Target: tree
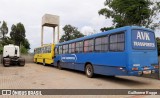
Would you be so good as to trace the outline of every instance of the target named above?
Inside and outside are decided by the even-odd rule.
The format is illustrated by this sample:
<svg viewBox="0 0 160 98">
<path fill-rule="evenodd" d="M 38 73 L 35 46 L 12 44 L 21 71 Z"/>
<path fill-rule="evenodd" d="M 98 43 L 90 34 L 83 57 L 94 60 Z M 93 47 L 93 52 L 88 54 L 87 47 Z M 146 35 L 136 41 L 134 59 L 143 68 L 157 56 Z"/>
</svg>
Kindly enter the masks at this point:
<svg viewBox="0 0 160 98">
<path fill-rule="evenodd" d="M 98 14 L 103 15 L 107 18 L 112 18 L 113 20 L 113 25 L 115 28 L 124 26 L 129 25 L 135 25 L 147 27 L 151 28 L 155 28 L 155 26 L 158 26 L 157 23 L 153 23 L 153 19 L 158 18 L 158 15 L 160 11 L 160 2 L 155 1 L 151 0 L 106 0 L 104 4 L 104 5 L 108 7 L 99 10 Z"/>
<path fill-rule="evenodd" d="M 25 29 L 23 24 L 22 23 L 18 23 L 15 25 L 13 24 L 11 28 L 11 30 L 10 34 L 11 38 L 14 42 L 16 45 L 20 46 L 20 45 L 25 39 Z"/>
<path fill-rule="evenodd" d="M 74 39 L 79 38 L 85 36 L 81 33 L 80 33 L 76 27 L 69 25 L 65 25 L 63 29 L 65 34 L 61 37 L 60 42 L 62 42 Z"/>
<path fill-rule="evenodd" d="M 157 45 L 158 55 L 160 55 L 160 38 L 158 37 L 156 38 L 157 42 Z"/>
<path fill-rule="evenodd" d="M 2 33 L 3 37 L 4 40 L 6 34 L 8 33 L 8 29 L 7 24 L 5 21 L 3 21 L 2 26 L 0 28 L 0 32 Z"/>
<path fill-rule="evenodd" d="M 100 29 L 102 32 L 114 29 L 114 27 L 105 27 Z"/>
<path fill-rule="evenodd" d="M 22 42 L 22 45 L 25 47 L 23 48 L 30 49 L 30 44 L 28 40 L 28 39 L 25 38 Z"/>
<path fill-rule="evenodd" d="M 4 45 L 13 44 L 14 43 L 12 39 L 8 37 L 5 37 L 5 39 L 4 37 L 0 43 L 2 46 L 3 48 Z"/>
</svg>

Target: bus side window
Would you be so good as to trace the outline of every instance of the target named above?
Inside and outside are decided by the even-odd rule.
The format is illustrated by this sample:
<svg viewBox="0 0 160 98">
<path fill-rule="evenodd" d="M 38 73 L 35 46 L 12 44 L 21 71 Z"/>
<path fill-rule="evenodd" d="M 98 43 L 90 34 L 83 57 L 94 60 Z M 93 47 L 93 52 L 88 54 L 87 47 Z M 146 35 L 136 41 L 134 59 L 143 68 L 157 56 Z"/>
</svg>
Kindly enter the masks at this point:
<svg viewBox="0 0 160 98">
<path fill-rule="evenodd" d="M 73 52 L 72 51 L 72 44 L 69 44 L 69 53 Z"/>
<path fill-rule="evenodd" d="M 90 40 L 89 41 L 89 52 L 92 52 L 94 49 L 94 40 L 92 39 Z"/>
<path fill-rule="evenodd" d="M 110 46 L 109 44 L 110 49 L 108 50 L 113 51 L 123 51 L 124 49 L 124 42 L 125 44 L 124 39 L 124 33 L 125 32 L 121 33 L 110 35 L 110 39 L 109 37 L 110 41 Z"/>
<path fill-rule="evenodd" d="M 87 52 L 88 50 L 88 40 L 85 40 L 84 43 L 84 52 Z"/>
<path fill-rule="evenodd" d="M 79 42 L 76 42 L 76 44 L 75 53 L 79 53 Z"/>
<path fill-rule="evenodd" d="M 59 46 L 59 51 L 58 49 L 60 55 L 61 53 L 62 55 L 62 46 Z"/>
<path fill-rule="evenodd" d="M 71 53 L 75 53 L 75 43 L 72 43 L 72 46 Z"/>
</svg>

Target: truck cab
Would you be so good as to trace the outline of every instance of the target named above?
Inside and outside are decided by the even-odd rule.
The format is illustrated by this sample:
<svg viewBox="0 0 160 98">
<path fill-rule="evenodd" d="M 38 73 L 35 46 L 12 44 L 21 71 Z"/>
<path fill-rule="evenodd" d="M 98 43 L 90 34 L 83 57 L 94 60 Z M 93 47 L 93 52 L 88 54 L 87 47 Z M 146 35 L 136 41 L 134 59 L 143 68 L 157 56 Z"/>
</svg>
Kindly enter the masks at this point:
<svg viewBox="0 0 160 98">
<path fill-rule="evenodd" d="M 3 49 L 3 64 L 6 68 L 7 67 L 11 65 L 16 65 L 14 64 L 18 65 L 23 66 L 25 65 L 25 59 L 20 57 L 20 51 L 19 46 L 14 45 L 10 44 L 9 45 L 5 45 Z"/>
</svg>

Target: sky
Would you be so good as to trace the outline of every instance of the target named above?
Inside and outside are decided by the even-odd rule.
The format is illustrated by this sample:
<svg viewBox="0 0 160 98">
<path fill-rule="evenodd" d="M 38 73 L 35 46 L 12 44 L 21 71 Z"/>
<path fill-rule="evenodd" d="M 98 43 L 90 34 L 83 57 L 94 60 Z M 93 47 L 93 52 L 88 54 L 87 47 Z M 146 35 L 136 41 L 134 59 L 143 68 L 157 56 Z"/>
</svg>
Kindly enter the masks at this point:
<svg viewBox="0 0 160 98">
<path fill-rule="evenodd" d="M 63 35 L 63 31 L 62 29 L 65 25 L 69 24 L 78 28 L 79 31 L 86 35 L 90 35 L 91 34 L 100 32 L 100 28 L 110 26 L 112 25 L 112 20 L 110 19 L 105 19 L 105 17 L 98 14 L 98 11 L 102 8 L 104 8 L 104 1 L 106 0 L 0 0 L 0 21 L 1 21 L 5 20 L 7 23 L 10 31 L 11 26 L 20 22 L 24 24 L 26 31 L 26 37 L 29 41 L 31 46 L 31 50 L 29 51 L 33 52 L 33 49 L 40 46 L 41 42 L 41 24 L 42 18 L 44 14 L 51 14 L 60 16 L 60 35 Z M 52 35 L 53 29 L 51 28 L 46 27 L 45 29 L 44 27 L 44 42 L 45 44 L 50 43 L 52 43 Z M 156 36 L 160 36 L 160 34 L 156 33 Z"/>
</svg>

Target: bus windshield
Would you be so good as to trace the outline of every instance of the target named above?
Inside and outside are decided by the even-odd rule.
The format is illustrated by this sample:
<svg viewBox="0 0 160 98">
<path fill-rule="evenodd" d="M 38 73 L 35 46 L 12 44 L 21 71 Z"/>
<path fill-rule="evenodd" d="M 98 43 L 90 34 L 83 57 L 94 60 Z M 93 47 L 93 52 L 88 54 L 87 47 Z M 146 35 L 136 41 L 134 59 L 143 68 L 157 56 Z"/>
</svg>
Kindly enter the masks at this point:
<svg viewBox="0 0 160 98">
<path fill-rule="evenodd" d="M 150 31 L 140 30 L 132 30 L 132 47 L 133 49 L 142 50 L 148 50 L 155 49 L 156 45 L 155 44 L 155 37 L 154 33 Z"/>
</svg>

